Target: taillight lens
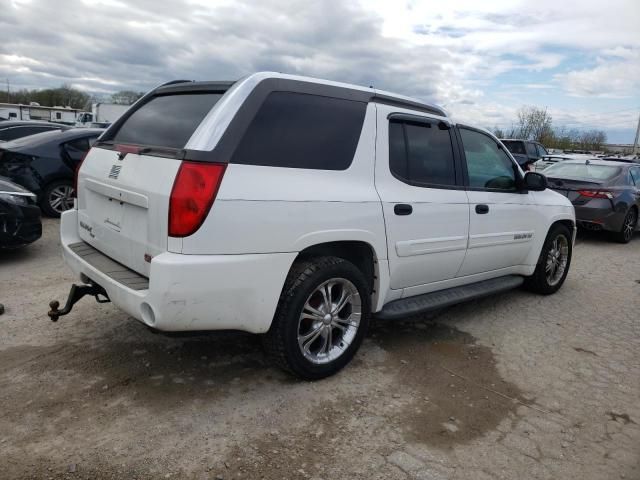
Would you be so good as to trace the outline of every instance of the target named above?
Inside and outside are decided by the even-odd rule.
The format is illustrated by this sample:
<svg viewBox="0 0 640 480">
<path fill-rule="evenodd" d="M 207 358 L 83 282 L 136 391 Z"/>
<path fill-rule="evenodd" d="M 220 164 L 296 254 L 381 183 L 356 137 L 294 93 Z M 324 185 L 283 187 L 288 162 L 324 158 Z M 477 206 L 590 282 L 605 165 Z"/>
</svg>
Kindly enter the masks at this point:
<svg viewBox="0 0 640 480">
<path fill-rule="evenodd" d="M 191 235 L 200 227 L 207 215 L 215 199 L 226 168 L 226 164 L 207 163 L 183 161 L 175 178 L 170 198 L 169 213 L 169 236 L 178 237 L 183 237 Z"/>
<path fill-rule="evenodd" d="M 582 196 L 590 198 L 594 198 L 611 199 L 613 198 L 613 194 L 611 192 L 603 190 L 579 190 L 578 193 Z"/>
<path fill-rule="evenodd" d="M 81 166 L 88 154 L 89 154 L 90 150 L 85 153 L 85 154 L 81 159 L 77 165 L 76 165 L 74 173 L 73 186 L 73 190 L 71 194 L 72 199 L 73 198 L 77 198 L 78 182 L 78 177 Z"/>
</svg>

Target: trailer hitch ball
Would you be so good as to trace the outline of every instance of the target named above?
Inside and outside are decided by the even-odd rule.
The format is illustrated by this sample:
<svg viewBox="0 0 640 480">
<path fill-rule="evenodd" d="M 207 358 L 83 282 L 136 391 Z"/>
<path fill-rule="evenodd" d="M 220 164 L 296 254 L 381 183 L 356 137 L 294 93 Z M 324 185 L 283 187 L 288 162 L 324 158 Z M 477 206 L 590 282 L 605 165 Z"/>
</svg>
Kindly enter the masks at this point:
<svg viewBox="0 0 640 480">
<path fill-rule="evenodd" d="M 59 301 L 55 300 L 54 300 L 49 303 L 50 311 L 49 310 L 48 315 L 54 323 L 57 321 L 59 317 L 58 310 L 60 305 Z"/>
<path fill-rule="evenodd" d="M 49 303 L 50 310 L 49 310 L 48 315 L 53 322 L 57 321 L 59 317 L 67 314 L 71 311 L 76 302 L 86 295 L 89 295 L 94 297 L 98 303 L 105 303 L 110 301 L 110 300 L 105 290 L 99 285 L 91 283 L 92 284 L 78 286 L 74 284 L 71 288 L 65 305 L 62 310 L 59 309 L 60 305 L 59 301 L 54 300 Z"/>
</svg>

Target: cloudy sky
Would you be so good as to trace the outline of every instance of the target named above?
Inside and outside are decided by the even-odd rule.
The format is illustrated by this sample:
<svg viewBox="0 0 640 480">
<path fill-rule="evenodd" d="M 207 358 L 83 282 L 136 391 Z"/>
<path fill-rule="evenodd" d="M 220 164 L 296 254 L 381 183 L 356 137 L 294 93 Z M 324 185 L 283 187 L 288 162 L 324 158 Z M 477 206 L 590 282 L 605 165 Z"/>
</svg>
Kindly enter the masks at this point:
<svg viewBox="0 0 640 480">
<path fill-rule="evenodd" d="M 508 127 L 522 104 L 549 108 L 556 126 L 581 129 L 604 128 L 612 142 L 632 143 L 640 108 L 640 0 L 531 0 L 451 0 L 447 1 L 399 0 L 234 0 L 0 0 L 0 80 L 8 78 L 12 88 L 41 88 L 68 83 L 92 93 L 106 93 L 124 89 L 145 90 L 170 79 L 235 79 L 254 71 L 265 70 L 304 74 L 387 89 L 439 103 L 457 118 L 489 128 L 495 126 Z"/>
</svg>

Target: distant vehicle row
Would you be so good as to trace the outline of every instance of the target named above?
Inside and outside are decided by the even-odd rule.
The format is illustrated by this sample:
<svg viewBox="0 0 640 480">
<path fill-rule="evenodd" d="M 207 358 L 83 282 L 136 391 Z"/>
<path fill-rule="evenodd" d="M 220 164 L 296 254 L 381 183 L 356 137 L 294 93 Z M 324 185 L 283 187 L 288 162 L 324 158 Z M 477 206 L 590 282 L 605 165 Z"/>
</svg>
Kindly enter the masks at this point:
<svg viewBox="0 0 640 480">
<path fill-rule="evenodd" d="M 33 102 L 29 105 L 0 103 L 0 126 L 5 121 L 36 121 L 53 122 L 68 125 L 73 125 L 81 127 L 91 127 L 101 123 L 105 127 L 114 122 L 123 114 L 128 110 L 129 106 L 125 105 L 109 103 L 96 103 L 92 104 L 91 111 L 82 111 L 68 107 L 45 107 Z"/>
<path fill-rule="evenodd" d="M 58 217 L 63 212 L 73 207 L 74 186 L 73 185 L 75 170 L 93 143 L 104 130 L 99 129 L 78 128 L 53 130 L 28 136 L 0 144 L 0 176 L 4 176 L 21 185 L 35 194 L 43 213 L 49 216 Z"/>
</svg>

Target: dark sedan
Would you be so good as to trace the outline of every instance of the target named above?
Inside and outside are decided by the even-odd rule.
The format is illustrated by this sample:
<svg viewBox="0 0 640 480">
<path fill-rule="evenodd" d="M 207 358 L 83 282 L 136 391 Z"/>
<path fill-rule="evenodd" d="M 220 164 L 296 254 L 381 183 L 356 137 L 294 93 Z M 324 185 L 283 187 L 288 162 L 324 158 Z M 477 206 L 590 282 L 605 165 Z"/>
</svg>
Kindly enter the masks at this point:
<svg viewBox="0 0 640 480">
<path fill-rule="evenodd" d="M 0 142 L 6 142 L 32 135 L 53 130 L 65 130 L 69 128 L 67 125 L 41 121 L 2 121 L 0 124 Z"/>
<path fill-rule="evenodd" d="M 586 160 L 566 160 L 548 167 L 544 171 L 550 188 L 566 196 L 574 205 L 578 226 L 592 230 L 605 230 L 611 232 L 616 240 L 622 243 L 627 243 L 632 239 L 634 232 L 638 227 L 638 214 L 640 210 L 640 164 L 594 159 Z"/>
<path fill-rule="evenodd" d="M 521 167 L 525 170 L 529 170 L 531 165 L 544 157 L 549 155 L 545 147 L 539 143 L 534 141 L 515 139 L 501 139 L 501 141 Z"/>
<path fill-rule="evenodd" d="M 5 178 L 0 177 L 0 249 L 17 248 L 33 242 L 41 237 L 42 229 L 39 208 L 36 201 L 36 196 L 32 193 Z"/>
<path fill-rule="evenodd" d="M 64 131 L 51 131 L 0 144 L 0 175 L 7 177 L 36 194 L 43 213 L 53 217 L 59 217 L 62 212 L 73 207 L 73 185 L 75 170 L 93 143 L 103 131 L 102 129 L 77 128 Z"/>
</svg>

